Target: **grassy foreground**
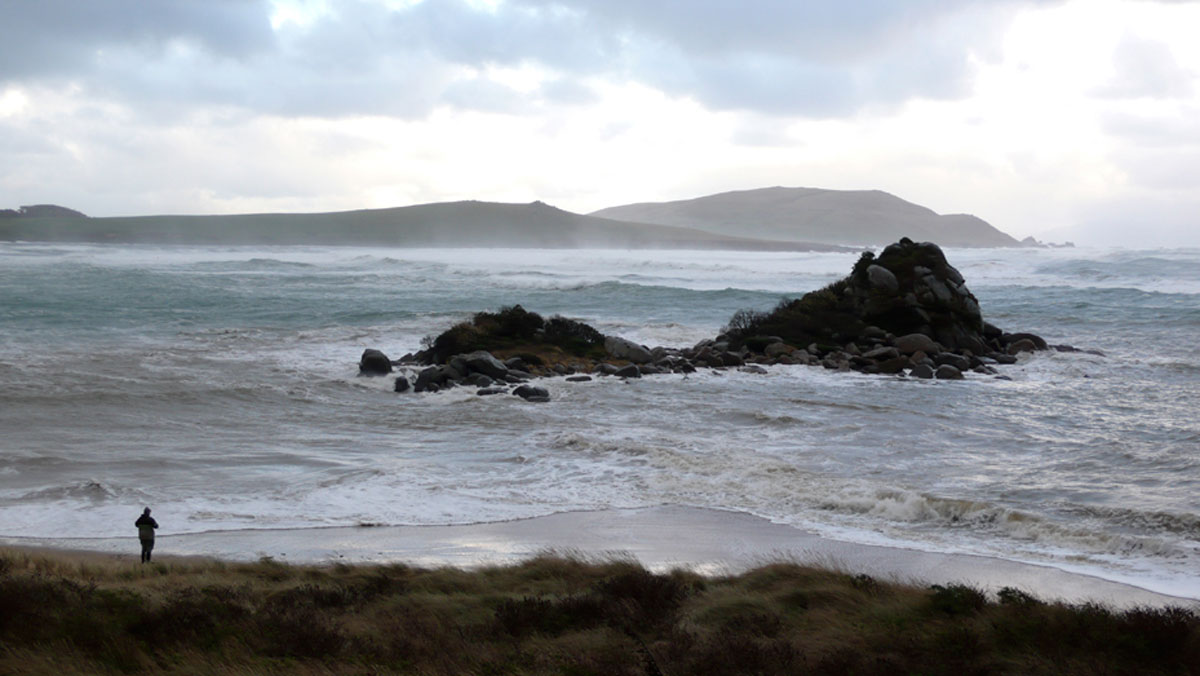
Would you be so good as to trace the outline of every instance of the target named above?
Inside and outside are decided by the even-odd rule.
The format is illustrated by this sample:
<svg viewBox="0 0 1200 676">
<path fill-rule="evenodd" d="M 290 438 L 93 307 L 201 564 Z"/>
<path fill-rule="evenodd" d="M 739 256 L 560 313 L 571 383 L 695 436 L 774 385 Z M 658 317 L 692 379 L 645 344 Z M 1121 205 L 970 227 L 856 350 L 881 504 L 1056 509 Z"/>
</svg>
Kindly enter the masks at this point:
<svg viewBox="0 0 1200 676">
<path fill-rule="evenodd" d="M 268 560 L 250 564 L 181 560 L 142 565 L 99 555 L 84 557 L 0 549 L 0 674 L 139 673 L 199 674 L 568 674 L 629 675 L 740 674 L 1097 674 L 1200 673 L 1200 616 L 1179 607 L 1117 611 L 1095 605 L 1073 606 L 1046 603 L 1007 588 L 996 599 L 964 586 L 918 588 L 881 583 L 871 578 L 780 563 L 730 577 L 705 577 L 686 572 L 654 574 L 627 560 L 589 561 L 543 556 L 518 565 L 469 571 L 390 565 L 291 566 Z"/>
</svg>

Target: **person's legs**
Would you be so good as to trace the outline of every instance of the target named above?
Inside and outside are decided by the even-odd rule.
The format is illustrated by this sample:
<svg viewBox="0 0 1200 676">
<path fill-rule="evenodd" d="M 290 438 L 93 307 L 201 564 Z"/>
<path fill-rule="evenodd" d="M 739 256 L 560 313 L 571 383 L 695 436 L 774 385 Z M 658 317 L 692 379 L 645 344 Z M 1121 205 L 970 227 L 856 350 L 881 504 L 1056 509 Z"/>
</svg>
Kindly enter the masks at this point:
<svg viewBox="0 0 1200 676">
<path fill-rule="evenodd" d="M 144 539 L 141 542 L 142 551 L 141 554 L 141 559 L 142 563 L 150 562 L 151 558 L 151 554 L 154 544 L 154 540 Z"/>
</svg>

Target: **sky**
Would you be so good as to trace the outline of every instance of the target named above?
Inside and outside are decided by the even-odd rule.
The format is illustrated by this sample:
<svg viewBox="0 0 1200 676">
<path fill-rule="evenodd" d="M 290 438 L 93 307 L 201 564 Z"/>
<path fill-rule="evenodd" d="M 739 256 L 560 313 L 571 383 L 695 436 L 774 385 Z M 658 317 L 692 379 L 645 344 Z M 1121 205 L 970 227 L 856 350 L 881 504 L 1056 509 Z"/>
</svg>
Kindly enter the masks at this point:
<svg viewBox="0 0 1200 676">
<path fill-rule="evenodd" d="M 96 216 L 159 214 L 331 211 L 471 199 L 508 202 L 542 201 L 578 213 L 634 202 L 670 200 L 777 185 L 843 189 L 881 189 L 941 213 L 973 213 L 1017 238 L 1131 246 L 1200 246 L 1200 2 L 1133 0 L 234 0 L 5 0 L 0 15 L 0 208 L 52 202 Z"/>
</svg>

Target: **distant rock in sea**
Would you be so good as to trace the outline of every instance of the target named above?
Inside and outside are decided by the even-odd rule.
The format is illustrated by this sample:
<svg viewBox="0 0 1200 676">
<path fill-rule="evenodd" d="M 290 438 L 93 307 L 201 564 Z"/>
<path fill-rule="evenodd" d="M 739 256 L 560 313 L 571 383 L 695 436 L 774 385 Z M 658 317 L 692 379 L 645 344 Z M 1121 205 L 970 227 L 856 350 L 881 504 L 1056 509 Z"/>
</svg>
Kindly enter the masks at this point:
<svg viewBox="0 0 1200 676">
<path fill-rule="evenodd" d="M 606 336 L 585 323 L 557 316 L 547 319 L 518 305 L 478 314 L 427 341 L 427 348 L 397 362 L 415 370 L 413 392 L 434 392 L 461 385 L 477 387 L 480 395 L 495 394 L 521 384 L 513 393 L 531 401 L 547 401 L 549 393 L 523 385 L 532 378 L 588 373 L 623 378 L 694 372 L 699 368 L 736 369 L 749 373 L 765 373 L 763 366 L 782 364 L 820 366 L 833 370 L 945 380 L 962 380 L 966 372 L 997 376 L 996 365 L 1015 363 L 1021 353 L 1047 350 L 1078 351 L 1067 345 L 1049 346 L 1043 338 L 1030 333 L 1008 333 L 984 321 L 977 298 L 937 245 L 903 238 L 878 254 L 864 251 L 848 277 L 794 300 L 785 300 L 770 312 L 747 309 L 736 312 L 723 334 L 690 347 L 650 347 L 616 336 Z M 359 369 L 377 362 L 380 375 L 391 362 L 376 350 L 365 351 Z M 408 391 L 409 375 L 398 376 L 395 391 Z M 568 382 L 587 382 L 590 378 L 572 377 Z"/>
</svg>

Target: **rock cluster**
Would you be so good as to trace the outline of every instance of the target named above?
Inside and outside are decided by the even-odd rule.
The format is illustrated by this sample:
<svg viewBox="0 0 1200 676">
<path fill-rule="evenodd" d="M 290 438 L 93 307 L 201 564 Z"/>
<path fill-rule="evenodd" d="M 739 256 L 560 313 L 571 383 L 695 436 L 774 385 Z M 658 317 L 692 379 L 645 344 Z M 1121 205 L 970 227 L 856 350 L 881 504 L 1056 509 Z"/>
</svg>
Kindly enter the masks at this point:
<svg viewBox="0 0 1200 676">
<path fill-rule="evenodd" d="M 1049 349 L 1045 340 L 1031 333 L 1008 333 L 984 321 L 978 301 L 967 287 L 960 272 L 948 263 L 941 249 L 933 243 L 916 243 L 906 238 L 885 248 L 877 258 L 869 252 L 863 254 L 848 277 L 800 298 L 782 303 L 770 313 L 739 312 L 723 339 L 750 354 L 786 363 L 820 364 L 826 368 L 888 374 L 906 373 L 919 378 L 958 379 L 968 370 L 995 375 L 994 365 L 1015 363 L 1018 353 Z"/>
<path fill-rule="evenodd" d="M 884 249 L 878 257 L 864 252 L 848 277 L 800 298 L 782 303 L 771 312 L 738 311 L 723 334 L 688 348 L 648 347 L 617 336 L 604 336 L 588 325 L 556 316 L 547 320 L 518 306 L 478 315 L 428 341 L 429 348 L 393 362 L 377 350 L 365 350 L 360 361 L 360 375 L 386 375 L 399 365 L 409 372 L 396 378 L 395 391 L 434 392 L 452 387 L 474 387 L 480 396 L 509 393 L 531 401 L 548 401 L 548 390 L 528 384 L 534 377 L 565 376 L 568 382 L 587 382 L 590 374 L 627 378 L 667 373 L 689 373 L 703 367 L 765 373 L 765 366 L 780 364 L 812 365 L 834 370 L 948 380 L 962 379 L 965 371 L 1002 377 L 995 366 L 1017 362 L 1017 354 L 1041 350 L 1078 351 L 1066 345 L 1051 346 L 1033 333 L 1007 333 L 983 320 L 978 301 L 938 246 L 904 239 Z"/>
</svg>

